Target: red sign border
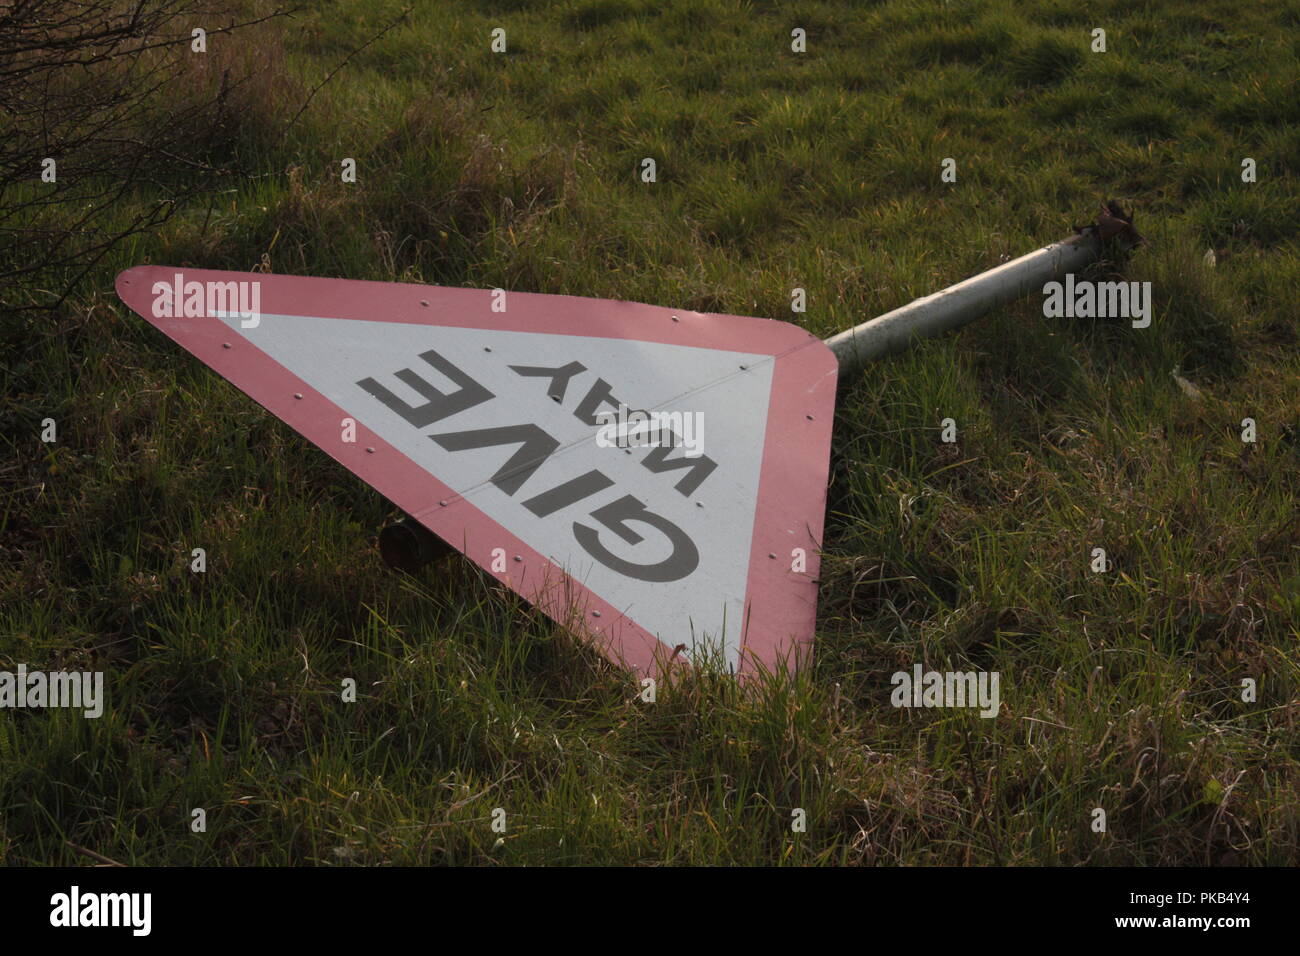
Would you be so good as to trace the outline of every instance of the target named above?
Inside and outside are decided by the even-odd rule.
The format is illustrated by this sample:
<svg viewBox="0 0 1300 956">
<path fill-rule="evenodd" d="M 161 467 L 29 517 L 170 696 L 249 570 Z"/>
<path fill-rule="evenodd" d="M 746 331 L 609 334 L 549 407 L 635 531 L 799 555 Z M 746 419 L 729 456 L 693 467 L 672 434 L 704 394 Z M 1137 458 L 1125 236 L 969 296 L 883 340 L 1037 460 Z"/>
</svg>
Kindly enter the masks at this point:
<svg viewBox="0 0 1300 956">
<path fill-rule="evenodd" d="M 608 657 L 631 668 L 639 676 L 663 674 L 674 651 L 360 423 L 355 445 L 338 441 L 339 421 L 350 414 L 214 316 L 157 319 L 152 313 L 154 282 L 172 283 L 178 273 L 187 282 L 260 282 L 260 313 L 626 339 L 773 356 L 774 364 L 745 599 L 746 613 L 738 669 L 739 676 L 808 662 L 815 625 L 817 587 L 838 366 L 833 352 L 807 330 L 776 320 L 698 312 L 618 301 L 508 291 L 508 312 L 492 312 L 494 290 L 462 289 L 412 284 L 138 265 L 117 275 L 116 291 L 123 302 L 366 483 L 460 550 L 463 530 L 512 551 L 506 572 L 493 572 L 491 554 L 461 553 L 567 628 L 580 631 Z M 780 594 L 793 576 L 798 583 L 784 603 L 762 601 L 763 596 Z M 793 571 L 795 548 L 804 549 L 806 568 Z"/>
</svg>

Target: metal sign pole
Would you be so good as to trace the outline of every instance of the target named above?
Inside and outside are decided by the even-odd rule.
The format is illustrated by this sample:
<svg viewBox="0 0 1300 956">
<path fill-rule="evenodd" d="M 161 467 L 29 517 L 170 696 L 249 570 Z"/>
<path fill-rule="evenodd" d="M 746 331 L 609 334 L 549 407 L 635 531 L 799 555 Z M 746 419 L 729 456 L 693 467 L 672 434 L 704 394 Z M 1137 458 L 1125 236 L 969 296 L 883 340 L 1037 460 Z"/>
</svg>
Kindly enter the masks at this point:
<svg viewBox="0 0 1300 956">
<path fill-rule="evenodd" d="M 1097 259 L 1101 250 L 1101 240 L 1095 228 L 1089 227 L 1082 232 L 967 279 L 833 336 L 825 341 L 839 361 L 841 379 L 860 371 L 869 361 L 907 349 L 915 339 L 934 336 L 967 323 L 998 307 L 1020 298 L 1067 273 L 1080 271 Z"/>
<path fill-rule="evenodd" d="M 824 342 L 838 357 L 840 379 L 859 371 L 872 360 L 907 349 L 916 339 L 934 336 L 967 323 L 1072 272 L 1081 271 L 1100 257 L 1105 242 L 1112 239 L 1120 250 L 1127 250 L 1146 242 L 1134 228 L 1131 215 L 1114 200 L 1102 204 L 1095 222 L 1080 229 L 1073 235 L 835 335 Z"/>
</svg>

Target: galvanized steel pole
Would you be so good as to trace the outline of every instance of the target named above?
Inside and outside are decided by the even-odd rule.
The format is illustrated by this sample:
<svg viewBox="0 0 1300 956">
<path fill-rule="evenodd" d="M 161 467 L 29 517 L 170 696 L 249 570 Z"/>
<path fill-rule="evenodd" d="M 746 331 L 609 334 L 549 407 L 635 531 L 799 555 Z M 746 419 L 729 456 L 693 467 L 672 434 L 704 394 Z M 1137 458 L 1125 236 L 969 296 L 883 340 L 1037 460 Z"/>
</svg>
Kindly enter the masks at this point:
<svg viewBox="0 0 1300 956">
<path fill-rule="evenodd" d="M 856 326 L 825 340 L 839 360 L 841 379 L 861 370 L 869 361 L 907 349 L 915 339 L 934 336 L 972 321 L 991 310 L 1017 299 L 1070 272 L 1080 272 L 1099 257 L 1102 246 L 1097 227 L 1086 227 L 1082 232 L 1006 263 Z"/>
</svg>

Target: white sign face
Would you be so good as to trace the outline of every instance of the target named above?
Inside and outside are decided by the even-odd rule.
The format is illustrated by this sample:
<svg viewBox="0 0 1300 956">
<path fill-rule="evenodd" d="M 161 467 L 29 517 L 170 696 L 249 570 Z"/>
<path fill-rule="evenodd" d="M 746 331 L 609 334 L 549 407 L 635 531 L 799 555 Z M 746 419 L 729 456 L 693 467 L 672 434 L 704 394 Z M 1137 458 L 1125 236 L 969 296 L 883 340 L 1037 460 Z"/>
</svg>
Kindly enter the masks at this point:
<svg viewBox="0 0 1300 956">
<path fill-rule="evenodd" d="M 118 292 L 125 302 L 437 534 L 555 619 L 591 637 L 611 657 L 642 672 L 660 671 L 667 657 L 706 658 L 739 673 L 798 661 L 811 640 L 836 370 L 835 358 L 821 342 L 794 326 L 769 320 L 710 315 L 602 300 L 392 284 L 141 267 L 119 275 Z"/>
<path fill-rule="evenodd" d="M 668 646 L 711 642 L 736 667 L 774 361 L 770 356 L 613 339 L 462 328 L 430 328 L 408 324 L 265 314 L 245 337 L 454 491 Z M 690 430 L 700 454 L 689 458 L 684 448 L 600 446 L 594 417 L 620 406 L 638 410 L 681 413 L 678 435 Z M 657 529 L 641 520 L 632 527 L 643 540 L 631 545 L 590 515 L 630 494 L 675 530 Z M 429 424 L 413 424 L 445 409 L 430 406 L 430 391 L 481 399 Z M 516 470 L 492 481 L 509 462 Z M 239 332 L 237 315 L 223 320 Z"/>
</svg>

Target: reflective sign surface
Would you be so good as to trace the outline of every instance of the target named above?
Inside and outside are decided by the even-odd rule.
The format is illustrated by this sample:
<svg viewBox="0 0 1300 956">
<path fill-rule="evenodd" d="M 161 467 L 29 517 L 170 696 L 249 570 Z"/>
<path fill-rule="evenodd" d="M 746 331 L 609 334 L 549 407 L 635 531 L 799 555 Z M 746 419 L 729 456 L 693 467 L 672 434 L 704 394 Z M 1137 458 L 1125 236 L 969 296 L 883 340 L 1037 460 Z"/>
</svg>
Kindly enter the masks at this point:
<svg viewBox="0 0 1300 956">
<path fill-rule="evenodd" d="M 738 673 L 796 658 L 812 639 L 837 363 L 827 346 L 799 327 L 771 320 L 706 314 L 606 300 L 373 282 L 218 272 L 149 266 L 122 272 L 116 289 L 128 305 L 495 577 L 624 664 L 649 674 L 677 648 L 688 661 L 708 648 Z"/>
</svg>

